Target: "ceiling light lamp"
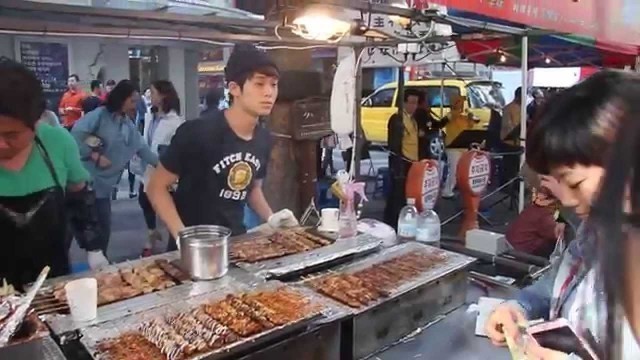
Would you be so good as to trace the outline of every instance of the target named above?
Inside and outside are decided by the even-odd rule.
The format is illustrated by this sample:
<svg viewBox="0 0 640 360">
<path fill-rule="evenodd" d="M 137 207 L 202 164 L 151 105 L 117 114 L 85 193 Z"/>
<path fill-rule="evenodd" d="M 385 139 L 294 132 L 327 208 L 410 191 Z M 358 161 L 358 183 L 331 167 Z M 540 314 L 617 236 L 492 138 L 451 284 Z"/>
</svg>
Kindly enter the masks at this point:
<svg viewBox="0 0 640 360">
<path fill-rule="evenodd" d="M 549 57 L 545 57 L 544 63 L 545 62 L 546 64 L 550 64 L 551 63 L 551 59 Z"/>
<path fill-rule="evenodd" d="M 499 59 L 500 63 L 504 63 L 508 60 L 507 59 L 505 55 L 501 53 Z"/>
<path fill-rule="evenodd" d="M 351 22 L 347 21 L 341 20 L 338 11 L 326 6 L 318 5 L 313 5 L 308 7 L 297 17 L 292 22 L 293 27 L 292 32 L 299 36 L 309 40 L 328 41 L 338 41 L 350 32 L 351 28 Z"/>
<path fill-rule="evenodd" d="M 409 18 L 396 15 L 389 15 L 389 19 L 395 23 L 396 25 L 400 26 L 405 29 L 409 27 L 411 23 L 411 19 Z M 405 0 L 397 0 L 395 1 L 394 1 L 389 4 L 390 6 L 407 10 L 410 9 Z"/>
</svg>

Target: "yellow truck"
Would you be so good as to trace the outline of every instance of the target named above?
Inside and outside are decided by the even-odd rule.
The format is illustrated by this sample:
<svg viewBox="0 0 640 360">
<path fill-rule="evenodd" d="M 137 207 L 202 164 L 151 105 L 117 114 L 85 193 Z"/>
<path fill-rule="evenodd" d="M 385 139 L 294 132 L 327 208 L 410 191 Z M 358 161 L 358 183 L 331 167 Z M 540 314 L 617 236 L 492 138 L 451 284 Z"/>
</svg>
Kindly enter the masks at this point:
<svg viewBox="0 0 640 360">
<path fill-rule="evenodd" d="M 443 78 L 445 79 L 433 79 L 410 81 L 405 82 L 405 89 L 416 89 L 425 94 L 425 99 L 430 107 L 434 118 L 441 119 L 449 112 L 452 99 L 457 95 L 466 96 L 465 112 L 480 119 L 475 128 L 480 129 L 487 129 L 490 118 L 490 106 L 503 107 L 505 102 L 501 92 L 501 86 L 499 82 L 477 79 Z M 388 83 L 377 89 L 369 96 L 363 100 L 361 110 L 362 124 L 366 139 L 374 143 L 387 144 L 387 124 L 389 119 L 397 110 L 397 83 Z"/>
</svg>

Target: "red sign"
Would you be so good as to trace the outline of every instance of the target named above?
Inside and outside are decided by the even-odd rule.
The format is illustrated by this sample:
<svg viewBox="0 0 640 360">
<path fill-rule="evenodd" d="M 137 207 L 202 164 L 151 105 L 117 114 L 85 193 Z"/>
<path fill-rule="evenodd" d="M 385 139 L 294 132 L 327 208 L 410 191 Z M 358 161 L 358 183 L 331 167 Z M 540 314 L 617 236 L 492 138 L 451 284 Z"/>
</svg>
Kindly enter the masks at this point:
<svg viewBox="0 0 640 360">
<path fill-rule="evenodd" d="M 456 182 L 462 196 L 464 212 L 462 223 L 458 233 L 460 237 L 464 238 L 468 230 L 474 229 L 478 228 L 478 220 L 477 220 L 480 202 L 480 197 L 484 192 L 489 184 L 491 169 L 491 164 L 489 156 L 486 152 L 473 149 L 466 152 L 460 157 L 457 167 L 457 175 Z"/>
<path fill-rule="evenodd" d="M 601 41 L 640 46 L 640 2 L 636 0 L 613 0 L 607 1 L 597 0 L 452 0 L 413 0 L 416 8 L 424 8 L 431 4 L 436 4 L 463 11 L 467 11 L 497 19 L 508 21 L 534 27 L 596 38 Z"/>
<path fill-rule="evenodd" d="M 434 209 L 439 196 L 440 182 L 440 175 L 437 162 L 433 160 L 422 160 L 418 162 L 413 162 L 408 173 L 405 189 L 407 198 L 412 198 L 416 199 L 416 206 L 418 210 L 422 212 L 426 209 Z"/>
</svg>

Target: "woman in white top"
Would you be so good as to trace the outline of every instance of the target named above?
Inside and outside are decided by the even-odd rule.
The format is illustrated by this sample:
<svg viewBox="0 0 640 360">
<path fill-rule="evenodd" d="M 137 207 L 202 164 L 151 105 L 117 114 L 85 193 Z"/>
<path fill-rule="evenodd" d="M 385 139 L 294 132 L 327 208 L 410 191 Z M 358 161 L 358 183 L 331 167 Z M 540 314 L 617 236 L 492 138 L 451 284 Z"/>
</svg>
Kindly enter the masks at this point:
<svg viewBox="0 0 640 360">
<path fill-rule="evenodd" d="M 152 111 L 145 116 L 143 136 L 150 147 L 151 151 L 159 155 L 170 144 L 171 140 L 177 129 L 184 121 L 180 114 L 180 100 L 174 87 L 171 81 L 161 80 L 154 82 L 151 86 L 151 99 Z M 137 174 L 140 178 L 140 184 L 138 200 L 144 214 L 146 224 L 149 231 L 149 236 L 142 253 L 143 256 L 150 256 L 152 253 L 153 242 L 162 240 L 162 238 L 156 227 L 156 214 L 144 191 L 144 186 L 148 182 L 152 168 L 146 164 L 140 162 L 138 166 L 135 166 Z"/>
</svg>

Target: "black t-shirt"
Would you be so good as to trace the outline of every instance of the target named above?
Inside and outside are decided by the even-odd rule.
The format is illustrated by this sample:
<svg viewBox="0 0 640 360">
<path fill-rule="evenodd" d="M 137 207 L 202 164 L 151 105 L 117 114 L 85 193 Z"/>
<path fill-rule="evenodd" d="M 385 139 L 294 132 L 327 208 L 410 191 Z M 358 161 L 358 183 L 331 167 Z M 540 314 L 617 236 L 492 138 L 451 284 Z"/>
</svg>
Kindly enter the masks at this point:
<svg viewBox="0 0 640 360">
<path fill-rule="evenodd" d="M 269 131 L 257 125 L 252 139 L 248 141 L 239 138 L 229 126 L 223 113 L 215 116 L 188 121 L 179 127 L 168 148 L 162 155 L 160 161 L 166 169 L 180 177 L 175 197 L 176 206 L 183 223 L 187 226 L 207 224 L 229 227 L 235 235 L 246 232 L 243 222 L 245 204 L 255 182 L 265 177 L 270 154 L 271 142 Z"/>
<path fill-rule="evenodd" d="M 85 114 L 94 110 L 100 106 L 102 105 L 102 100 L 98 97 L 94 95 L 93 95 L 84 99 L 82 103 L 82 107 L 83 111 Z"/>
</svg>

